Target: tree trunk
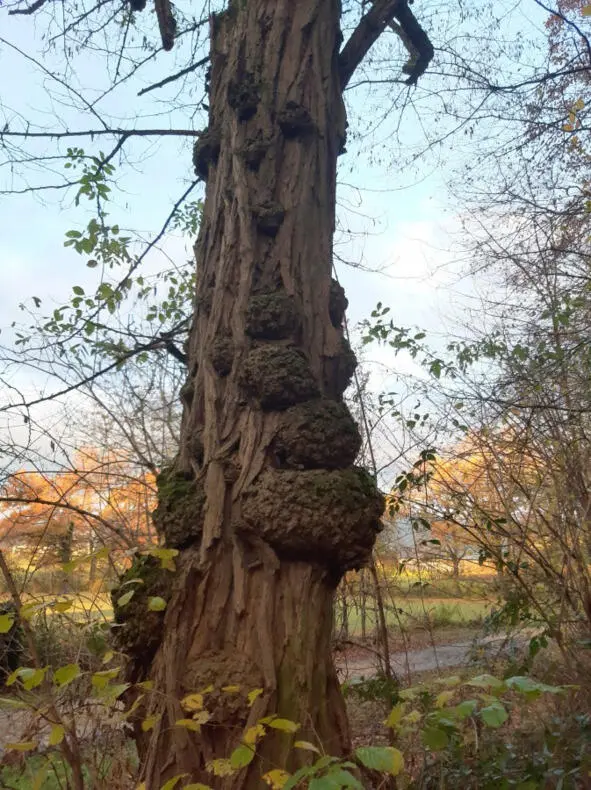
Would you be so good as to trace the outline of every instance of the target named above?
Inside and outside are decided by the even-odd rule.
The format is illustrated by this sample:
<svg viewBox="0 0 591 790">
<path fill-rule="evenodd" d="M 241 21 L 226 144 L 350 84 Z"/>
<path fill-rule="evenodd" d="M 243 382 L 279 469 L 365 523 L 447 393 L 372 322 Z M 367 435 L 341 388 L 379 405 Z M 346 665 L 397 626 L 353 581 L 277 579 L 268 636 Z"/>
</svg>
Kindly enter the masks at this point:
<svg viewBox="0 0 591 790">
<path fill-rule="evenodd" d="M 293 769 L 312 759 L 306 751 L 292 749 L 294 735 L 272 729 L 256 744 L 256 758 L 239 772 L 213 779 L 206 764 L 229 756 L 249 726 L 273 713 L 301 724 L 296 738 L 320 742 L 328 754 L 341 755 L 350 749 L 347 722 L 330 650 L 335 589 L 343 573 L 368 561 L 384 503 L 369 475 L 352 466 L 360 445 L 359 433 L 341 398 L 355 368 L 355 359 L 343 336 L 344 293 L 331 277 L 337 157 L 344 143 L 346 121 L 338 70 L 340 4 L 338 0 L 234 0 L 227 12 L 211 17 L 210 124 L 194 148 L 195 168 L 208 182 L 197 251 L 196 311 L 188 349 L 189 377 L 181 393 L 184 407 L 180 452 L 173 466 L 161 473 L 155 524 L 166 545 L 180 550 L 165 615 L 160 627 L 146 626 L 161 639 L 154 653 L 129 643 L 132 679 L 151 678 L 154 688 L 140 715 L 161 717 L 138 741 L 147 790 L 156 790 L 177 774 L 220 788 L 259 788 L 265 771 L 277 768 Z M 174 722 L 189 717 L 180 700 L 201 691 L 209 718 L 198 733 Z M 246 694 L 263 689 L 251 706 Z"/>
</svg>

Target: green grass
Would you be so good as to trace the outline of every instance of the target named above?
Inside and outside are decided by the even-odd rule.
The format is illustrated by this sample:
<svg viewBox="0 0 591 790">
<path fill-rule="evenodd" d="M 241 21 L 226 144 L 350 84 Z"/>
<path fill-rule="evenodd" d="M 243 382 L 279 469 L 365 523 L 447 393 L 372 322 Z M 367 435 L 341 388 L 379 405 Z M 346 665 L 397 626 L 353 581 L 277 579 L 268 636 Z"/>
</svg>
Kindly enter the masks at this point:
<svg viewBox="0 0 591 790">
<path fill-rule="evenodd" d="M 490 609 L 490 603 L 485 600 L 458 598 L 430 598 L 406 597 L 396 601 L 397 613 L 390 604 L 386 608 L 386 620 L 388 627 L 395 631 L 402 627 L 407 630 L 431 628 L 435 629 L 453 626 L 478 627 Z M 349 634 L 358 637 L 362 632 L 362 619 L 359 609 L 351 607 L 348 614 Z M 366 621 L 366 630 L 369 634 L 375 629 L 376 615 L 370 602 L 368 606 Z M 337 606 L 337 625 L 342 621 L 342 609 Z"/>
</svg>

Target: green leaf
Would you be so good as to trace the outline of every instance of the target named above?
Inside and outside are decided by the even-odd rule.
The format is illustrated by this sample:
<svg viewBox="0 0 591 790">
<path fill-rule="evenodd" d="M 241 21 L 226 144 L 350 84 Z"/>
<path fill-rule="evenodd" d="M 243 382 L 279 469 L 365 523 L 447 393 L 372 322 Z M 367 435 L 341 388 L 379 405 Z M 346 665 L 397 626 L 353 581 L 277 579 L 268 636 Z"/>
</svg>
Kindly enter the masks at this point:
<svg viewBox="0 0 591 790">
<path fill-rule="evenodd" d="M 166 608 L 167 604 L 165 600 L 158 596 L 154 596 L 149 598 L 148 603 L 148 609 L 152 611 L 162 611 Z"/>
<path fill-rule="evenodd" d="M 282 718 L 274 718 L 267 722 L 269 727 L 282 731 L 290 733 L 296 732 L 300 727 L 300 725 L 290 720 Z"/>
<path fill-rule="evenodd" d="M 230 763 L 233 769 L 238 770 L 250 764 L 254 758 L 255 752 L 251 746 L 244 744 L 242 744 L 234 750 L 230 756 Z"/>
<path fill-rule="evenodd" d="M 363 786 L 356 777 L 355 777 L 348 771 L 337 766 L 323 776 L 312 779 L 309 784 L 309 790 L 342 790 L 342 788 L 353 788 L 356 790 L 363 790 Z"/>
<path fill-rule="evenodd" d="M 294 748 L 310 751 L 315 753 L 320 754 L 320 750 L 312 743 L 307 741 L 299 740 L 294 742 Z"/>
<path fill-rule="evenodd" d="M 448 745 L 449 739 L 448 734 L 442 729 L 434 727 L 428 727 L 422 731 L 422 738 L 424 745 L 432 751 L 439 751 L 443 749 Z"/>
<path fill-rule="evenodd" d="M 481 709 L 480 714 L 483 721 L 491 728 L 497 728 L 503 725 L 508 720 L 508 714 L 504 706 L 499 702 L 495 702 L 490 705 Z"/>
<path fill-rule="evenodd" d="M 85 292 L 84 293 L 84 289 L 80 286 L 76 285 L 77 286 L 73 286 L 72 291 L 77 295 L 83 296 Z"/>
<path fill-rule="evenodd" d="M 0 634 L 4 634 L 9 632 L 13 626 L 15 618 L 13 614 L 4 614 L 0 616 Z"/>
<path fill-rule="evenodd" d="M 404 764 L 404 759 L 402 754 L 398 749 L 391 747 L 361 747 L 355 750 L 355 757 L 367 768 L 396 776 L 403 770 Z"/>
<path fill-rule="evenodd" d="M 73 663 L 61 667 L 54 672 L 53 677 L 54 681 L 58 686 L 62 687 L 70 683 L 80 675 L 81 671 L 79 665 L 75 663 Z"/>
<path fill-rule="evenodd" d="M 127 592 L 118 598 L 117 603 L 118 606 L 123 607 L 128 604 L 135 594 L 135 590 L 132 589 Z"/>
<path fill-rule="evenodd" d="M 42 669 L 26 670 L 26 674 L 21 672 L 21 680 L 26 691 L 29 691 L 39 686 L 44 680 L 48 668 L 46 667 Z"/>
<path fill-rule="evenodd" d="M 482 688 L 489 688 L 500 691 L 505 688 L 504 682 L 489 674 L 484 674 L 477 676 L 467 682 L 467 685 Z"/>
<path fill-rule="evenodd" d="M 457 719 L 462 720 L 472 716 L 478 705 L 477 700 L 473 699 L 463 701 L 454 707 L 449 709 L 448 713 L 452 713 Z"/>
</svg>

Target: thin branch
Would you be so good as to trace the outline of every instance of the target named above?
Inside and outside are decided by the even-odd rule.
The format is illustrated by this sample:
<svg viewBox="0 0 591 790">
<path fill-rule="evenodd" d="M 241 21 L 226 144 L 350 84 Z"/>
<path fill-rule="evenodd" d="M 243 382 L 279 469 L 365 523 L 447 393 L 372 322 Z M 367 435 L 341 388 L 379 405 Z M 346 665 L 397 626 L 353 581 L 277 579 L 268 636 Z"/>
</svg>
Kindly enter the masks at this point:
<svg viewBox="0 0 591 790">
<path fill-rule="evenodd" d="M 194 71 L 198 68 L 206 64 L 209 60 L 209 55 L 176 73 L 167 77 L 162 80 L 147 87 L 139 91 L 137 95 L 141 96 L 151 91 L 162 87 Z"/>
<path fill-rule="evenodd" d="M 57 132 L 13 132 L 8 129 L 0 130 L 0 143 L 4 137 L 11 138 L 37 138 L 54 139 L 78 137 L 91 137 L 108 135 L 129 137 L 136 136 L 180 136 L 195 137 L 199 136 L 200 132 L 195 130 L 181 129 L 138 129 L 130 130 L 105 128 L 107 129 L 97 129 Z"/>
</svg>

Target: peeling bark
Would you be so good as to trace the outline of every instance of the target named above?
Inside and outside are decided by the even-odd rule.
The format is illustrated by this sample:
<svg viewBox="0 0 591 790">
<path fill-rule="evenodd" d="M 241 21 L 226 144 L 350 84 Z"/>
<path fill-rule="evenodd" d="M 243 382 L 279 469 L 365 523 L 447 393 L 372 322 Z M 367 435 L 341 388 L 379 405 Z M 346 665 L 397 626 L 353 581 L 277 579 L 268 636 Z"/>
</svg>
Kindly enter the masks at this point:
<svg viewBox="0 0 591 790">
<path fill-rule="evenodd" d="M 335 588 L 345 569 L 365 564 L 374 542 L 382 501 L 371 480 L 351 466 L 360 440 L 341 398 L 354 368 L 354 357 L 343 338 L 341 323 L 347 300 L 331 280 L 337 160 L 346 126 L 338 59 L 341 8 L 338 0 L 252 0 L 232 2 L 229 10 L 212 18 L 210 122 L 195 151 L 195 164 L 207 185 L 202 225 L 196 247 L 197 281 L 194 322 L 188 347 L 189 378 L 181 393 L 184 407 L 180 452 L 159 491 L 158 520 L 163 534 L 181 548 L 171 583 L 159 646 L 148 673 L 154 688 L 138 714 L 161 716 L 154 728 L 138 738 L 146 790 L 156 790 L 178 773 L 218 788 L 261 788 L 261 774 L 275 767 L 294 769 L 312 758 L 292 748 L 293 736 L 273 731 L 258 744 L 256 760 L 236 775 L 214 779 L 206 770 L 207 761 L 230 756 L 245 728 L 274 713 L 303 725 L 297 737 L 321 742 L 328 754 L 341 755 L 350 748 L 346 716 L 330 652 Z M 185 714 L 180 703 L 185 695 L 209 688 L 204 703 L 212 718 L 197 733 L 175 725 Z M 293 428 L 317 442 L 308 453 Z M 245 695 L 255 687 L 263 690 L 250 708 Z M 240 686 L 240 693 L 224 694 L 221 686 Z"/>
</svg>

